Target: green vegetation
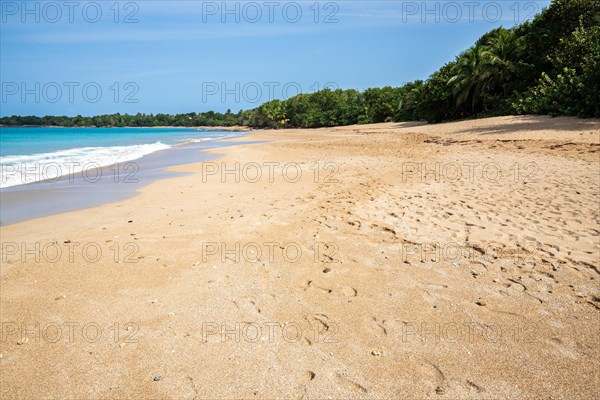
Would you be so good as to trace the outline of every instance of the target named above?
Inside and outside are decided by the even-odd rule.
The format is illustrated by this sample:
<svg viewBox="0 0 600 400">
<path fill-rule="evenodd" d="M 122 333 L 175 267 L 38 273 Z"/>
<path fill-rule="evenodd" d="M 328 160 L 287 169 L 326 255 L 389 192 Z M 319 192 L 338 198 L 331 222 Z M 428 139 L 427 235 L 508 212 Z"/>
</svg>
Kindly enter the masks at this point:
<svg viewBox="0 0 600 400">
<path fill-rule="evenodd" d="M 232 126 L 237 124 L 240 117 L 240 113 L 234 114 L 229 110 L 224 114 L 211 111 L 199 114 L 191 113 L 173 115 L 165 114 L 143 114 L 139 113 L 135 115 L 123 114 L 118 114 L 102 115 L 91 117 L 83 117 L 79 115 L 75 117 L 59 116 L 46 116 L 42 117 L 32 116 L 16 116 L 0 118 L 0 124 L 9 125 L 56 126 L 73 127 L 139 127 L 162 126 L 179 126 L 183 127 L 202 126 Z"/>
<path fill-rule="evenodd" d="M 530 21 L 510 29 L 498 28 L 486 33 L 470 48 L 432 74 L 428 80 L 408 83 L 401 87 L 370 88 L 362 92 L 354 90 L 324 90 L 309 94 L 300 94 L 286 100 L 272 100 L 254 109 L 222 114 L 213 112 L 170 115 L 161 114 L 107 115 L 92 117 L 12 117 L 0 118 L 0 123 L 10 125 L 109 126 L 222 126 L 240 125 L 275 128 L 291 127 L 307 128 L 395 121 L 422 120 L 437 122 L 459 119 L 512 114 L 534 114 L 565 115 L 600 118 L 600 0 L 553 0 L 550 6 Z"/>
</svg>

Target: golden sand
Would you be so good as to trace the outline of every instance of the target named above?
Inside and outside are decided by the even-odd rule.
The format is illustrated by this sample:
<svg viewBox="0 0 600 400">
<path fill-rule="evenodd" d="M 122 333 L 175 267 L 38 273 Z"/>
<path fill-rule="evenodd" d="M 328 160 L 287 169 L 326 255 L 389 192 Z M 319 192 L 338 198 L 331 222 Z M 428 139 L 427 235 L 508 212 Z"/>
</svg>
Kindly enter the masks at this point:
<svg viewBox="0 0 600 400">
<path fill-rule="evenodd" d="M 600 121 L 526 116 L 495 118 L 435 125 L 389 123 L 328 129 L 263 131 L 237 139 L 269 141 L 212 150 L 224 156 L 212 162 L 176 168 L 193 174 L 157 181 L 129 200 L 2 227 L 0 388 L 1 398 L 198 398 L 598 398 L 600 309 Z"/>
</svg>

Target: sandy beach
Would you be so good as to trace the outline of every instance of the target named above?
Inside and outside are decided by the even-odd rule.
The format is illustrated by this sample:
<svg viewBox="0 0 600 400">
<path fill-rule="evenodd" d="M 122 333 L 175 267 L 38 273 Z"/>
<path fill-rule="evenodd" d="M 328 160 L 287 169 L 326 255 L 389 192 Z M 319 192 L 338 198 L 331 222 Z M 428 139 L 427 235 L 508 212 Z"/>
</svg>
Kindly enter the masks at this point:
<svg viewBox="0 0 600 400">
<path fill-rule="evenodd" d="M 502 117 L 442 124 L 390 123 L 321 129 L 259 131 L 232 140 L 258 143 L 208 150 L 220 158 L 173 169 L 193 173 L 155 181 L 127 200 L 0 227 L 2 239 L 1 289 L 0 394 L 1 399 L 82 398 L 196 399 L 301 398 L 509 398 L 600 399 L 600 120 L 523 116 Z"/>
</svg>

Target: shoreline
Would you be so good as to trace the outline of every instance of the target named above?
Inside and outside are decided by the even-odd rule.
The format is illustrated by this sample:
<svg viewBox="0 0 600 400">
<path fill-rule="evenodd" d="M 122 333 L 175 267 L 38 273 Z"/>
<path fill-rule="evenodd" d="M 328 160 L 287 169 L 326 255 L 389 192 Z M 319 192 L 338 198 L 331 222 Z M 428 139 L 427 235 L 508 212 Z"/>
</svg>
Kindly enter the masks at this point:
<svg viewBox="0 0 600 400">
<path fill-rule="evenodd" d="M 227 142 L 260 141 L 205 151 L 219 158 L 170 168 L 177 176 L 156 180 L 126 200 L 1 227 L 3 245 L 0 299 L 5 336 L 0 343 L 2 370 L 0 386 L 7 397 L 29 398 L 70 396 L 80 398 L 296 398 L 438 398 L 478 398 L 482 396 L 508 398 L 594 398 L 598 374 L 599 244 L 600 121 L 524 116 L 424 125 L 394 123 L 300 130 L 260 131 Z"/>
<path fill-rule="evenodd" d="M 188 138 L 189 140 L 185 142 L 180 142 L 169 144 L 167 149 L 159 149 L 143 155 L 127 160 L 119 162 L 115 162 L 105 165 L 101 165 L 97 168 L 90 168 L 86 170 L 93 171 L 107 169 L 119 164 L 131 163 L 140 159 L 165 150 L 175 149 L 181 146 L 196 146 L 199 144 L 211 142 L 220 142 L 225 139 L 206 137 L 207 138 L 193 139 Z M 12 190 L 12 188 L 20 187 L 23 188 L 24 186 L 31 185 L 49 183 L 55 181 L 60 181 L 69 176 L 68 174 L 64 174 L 57 177 L 43 179 L 36 181 L 28 182 L 10 186 L 0 187 L 0 191 L 7 190 Z M 216 128 L 205 131 L 212 132 L 232 132 L 241 133 L 237 136 L 242 137 L 253 131 L 231 130 Z M 161 127 L 165 129 L 172 129 L 178 127 Z M 154 143 L 144 143 L 138 145 L 149 145 Z M 146 129 L 153 129 L 149 127 L 139 127 Z M 114 147 L 112 146 L 102 146 L 99 148 L 110 147 Z M 64 127 L 49 127 L 52 128 L 66 128 Z M 78 171 L 77 174 L 80 174 L 84 171 Z M 125 145 L 133 147 L 137 145 Z M 66 149 L 60 149 L 57 151 L 62 151 Z M 24 154 L 20 156 L 26 156 L 29 154 Z M 34 126 L 26 126 L 29 127 L 36 127 Z M 79 127 L 75 127 L 74 128 L 79 129 Z M 160 142 L 161 138 L 157 141 Z M 115 145 L 118 147 L 121 145 Z M 93 163 L 97 165 L 99 163 Z"/>
<path fill-rule="evenodd" d="M 45 125 L 4 125 L 0 124 L 0 127 L 21 128 L 19 127 L 27 128 L 25 127 L 32 128 L 36 127 L 45 128 L 141 128 L 139 129 L 148 128 L 167 128 L 174 129 L 172 128 L 191 129 L 204 129 L 210 131 L 215 130 L 220 131 L 244 132 L 258 130 L 253 128 L 245 126 L 125 126 L 121 127 L 111 126 L 67 126 Z"/>
<path fill-rule="evenodd" d="M 39 218 L 103 205 L 127 199 L 138 194 L 140 189 L 160 179 L 165 179 L 183 174 L 170 171 L 179 166 L 215 159 L 216 155 L 206 153 L 212 149 L 222 149 L 239 143 L 221 140 L 182 143 L 163 150 L 159 150 L 135 159 L 99 167 L 90 168 L 83 171 L 67 174 L 54 178 L 12 186 L 0 189 L 0 213 L 3 217 L 0 221 L 2 227 Z M 236 139 L 243 139 L 247 135 L 239 135 Z M 240 143 L 251 143 L 241 140 Z"/>
</svg>

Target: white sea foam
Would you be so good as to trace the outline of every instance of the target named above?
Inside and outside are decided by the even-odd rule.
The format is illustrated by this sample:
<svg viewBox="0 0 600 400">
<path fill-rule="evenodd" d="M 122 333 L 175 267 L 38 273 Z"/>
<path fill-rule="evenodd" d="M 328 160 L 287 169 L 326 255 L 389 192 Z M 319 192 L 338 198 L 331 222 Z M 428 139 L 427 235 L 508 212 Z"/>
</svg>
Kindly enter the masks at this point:
<svg viewBox="0 0 600 400">
<path fill-rule="evenodd" d="M 126 146 L 98 147 L 88 147 L 63 150 L 50 153 L 44 153 L 29 155 L 19 155 L 0 157 L 0 189 L 39 181 L 58 181 L 57 177 L 81 173 L 92 169 L 135 160 L 145 155 L 172 147 L 159 141 L 155 143 Z M 96 175 L 89 173 L 92 177 Z"/>
<path fill-rule="evenodd" d="M 214 141 L 220 140 L 237 137 L 241 135 L 238 134 L 225 134 L 227 135 L 213 136 L 198 138 L 187 138 L 178 140 L 178 142 L 185 144 L 186 143 L 198 143 Z"/>
</svg>

